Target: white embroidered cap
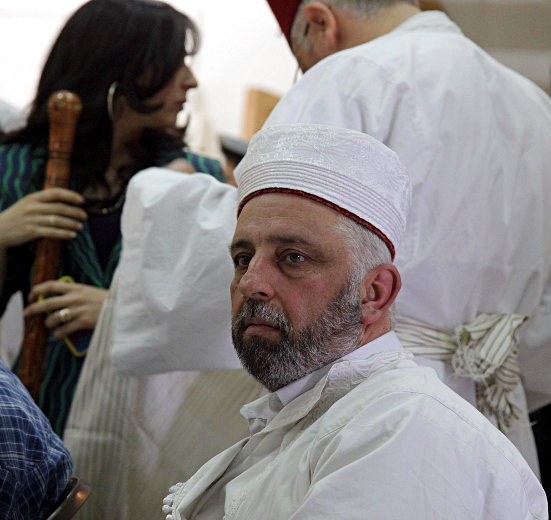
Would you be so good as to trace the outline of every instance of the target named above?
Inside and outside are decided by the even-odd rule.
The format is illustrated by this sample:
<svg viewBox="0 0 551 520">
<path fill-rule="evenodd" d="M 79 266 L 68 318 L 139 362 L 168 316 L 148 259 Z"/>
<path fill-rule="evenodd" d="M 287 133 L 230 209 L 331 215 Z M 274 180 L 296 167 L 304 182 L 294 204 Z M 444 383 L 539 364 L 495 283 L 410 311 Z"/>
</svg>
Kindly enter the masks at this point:
<svg viewBox="0 0 551 520">
<path fill-rule="evenodd" d="M 411 186 L 408 173 L 394 152 L 378 141 L 364 133 L 324 125 L 296 124 L 269 127 L 261 130 L 251 139 L 245 156 L 236 169 L 238 181 L 238 215 L 245 204 L 254 197 L 264 193 L 277 192 L 297 194 L 317 201 L 331 207 L 368 228 L 382 238 L 388 246 L 394 259 L 396 246 L 404 230 L 411 197 Z"/>
</svg>

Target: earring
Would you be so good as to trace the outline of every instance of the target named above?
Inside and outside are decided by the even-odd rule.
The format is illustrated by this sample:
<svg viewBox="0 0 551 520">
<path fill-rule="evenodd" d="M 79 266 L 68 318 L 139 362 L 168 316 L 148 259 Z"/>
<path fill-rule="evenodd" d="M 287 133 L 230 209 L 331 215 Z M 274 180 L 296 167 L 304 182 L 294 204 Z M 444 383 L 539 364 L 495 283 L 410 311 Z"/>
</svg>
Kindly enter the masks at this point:
<svg viewBox="0 0 551 520">
<path fill-rule="evenodd" d="M 114 95 L 116 90 L 118 86 L 118 81 L 114 81 L 111 85 L 108 90 L 107 99 L 107 110 L 110 120 L 114 123 L 115 121 L 114 106 Z"/>
</svg>

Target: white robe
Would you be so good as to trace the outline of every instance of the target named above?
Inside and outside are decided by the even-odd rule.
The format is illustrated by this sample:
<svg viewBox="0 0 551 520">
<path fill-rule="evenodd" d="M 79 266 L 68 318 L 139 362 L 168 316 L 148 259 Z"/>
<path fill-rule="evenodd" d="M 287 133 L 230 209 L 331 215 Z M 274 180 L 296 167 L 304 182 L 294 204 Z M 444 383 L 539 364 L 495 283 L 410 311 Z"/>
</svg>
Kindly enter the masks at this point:
<svg viewBox="0 0 551 520">
<path fill-rule="evenodd" d="M 551 100 L 547 94 L 523 77 L 500 64 L 464 36 L 443 12 L 429 11 L 412 16 L 393 31 L 370 42 L 331 55 L 309 70 L 273 110 L 265 126 L 294 123 L 328 124 L 368 133 L 394 150 L 409 171 L 414 191 L 404 239 L 399 243 L 395 263 L 401 273 L 402 287 L 395 304 L 398 313 L 446 330 L 471 322 L 480 313 L 514 313 L 531 317 L 520 331 L 519 358 L 532 410 L 551 401 L 551 379 L 548 374 L 551 363 L 551 225 Z M 534 468 L 538 467 L 523 388 L 520 384 L 512 398 L 525 417 L 508 434 Z M 453 377 L 448 363 L 421 359 L 417 362 L 433 366 L 441 378 L 465 398 L 474 403 L 474 382 Z"/>
<path fill-rule="evenodd" d="M 368 358 L 336 362 L 312 389 L 301 392 L 285 406 L 277 394 L 267 395 L 241 409 L 252 428 L 251 435 L 211 460 L 169 498 L 175 520 L 255 519 L 294 520 L 316 518 L 423 520 L 433 519 L 484 520 L 491 518 L 523 520 L 548 518 L 546 497 L 537 479 L 514 446 L 479 413 L 438 380 L 431 369 L 418 367 L 401 347 L 394 333 L 390 332 L 367 345 L 372 350 Z"/>
</svg>

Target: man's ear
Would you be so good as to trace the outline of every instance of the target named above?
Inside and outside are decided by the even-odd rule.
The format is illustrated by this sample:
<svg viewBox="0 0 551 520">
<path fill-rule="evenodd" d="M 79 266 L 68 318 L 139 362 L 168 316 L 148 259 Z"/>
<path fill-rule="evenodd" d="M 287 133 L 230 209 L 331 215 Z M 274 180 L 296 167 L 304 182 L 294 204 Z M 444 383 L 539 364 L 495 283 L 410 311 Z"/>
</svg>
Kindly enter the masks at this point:
<svg viewBox="0 0 551 520">
<path fill-rule="evenodd" d="M 322 48 L 326 49 L 328 55 L 337 51 L 338 31 L 338 22 L 332 10 L 326 5 L 317 1 L 313 1 L 304 7 L 303 15 L 306 21 L 309 25 L 309 38 L 314 41 L 320 44 Z"/>
<path fill-rule="evenodd" d="M 393 264 L 383 264 L 369 271 L 364 278 L 360 290 L 362 317 L 362 324 L 367 325 L 376 322 L 387 312 L 394 301 L 401 287 L 401 280 L 399 272 Z"/>
</svg>

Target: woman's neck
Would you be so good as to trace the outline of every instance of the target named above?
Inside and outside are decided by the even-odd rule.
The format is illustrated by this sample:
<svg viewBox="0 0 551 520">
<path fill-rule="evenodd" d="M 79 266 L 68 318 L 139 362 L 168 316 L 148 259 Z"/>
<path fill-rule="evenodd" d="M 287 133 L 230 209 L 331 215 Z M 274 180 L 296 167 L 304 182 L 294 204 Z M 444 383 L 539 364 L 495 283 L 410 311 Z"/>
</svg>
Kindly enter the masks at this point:
<svg viewBox="0 0 551 520">
<path fill-rule="evenodd" d="M 130 150 L 130 145 L 138 141 L 141 136 L 142 128 L 138 128 L 134 125 L 129 124 L 123 120 L 117 120 L 113 126 L 113 136 L 111 150 L 111 156 L 109 164 L 104 174 L 104 177 L 108 187 L 102 186 L 89 187 L 84 191 L 83 195 L 90 199 L 109 199 L 122 190 L 124 181 L 120 176 L 119 172 L 124 168 L 132 164 L 133 160 Z"/>
</svg>

